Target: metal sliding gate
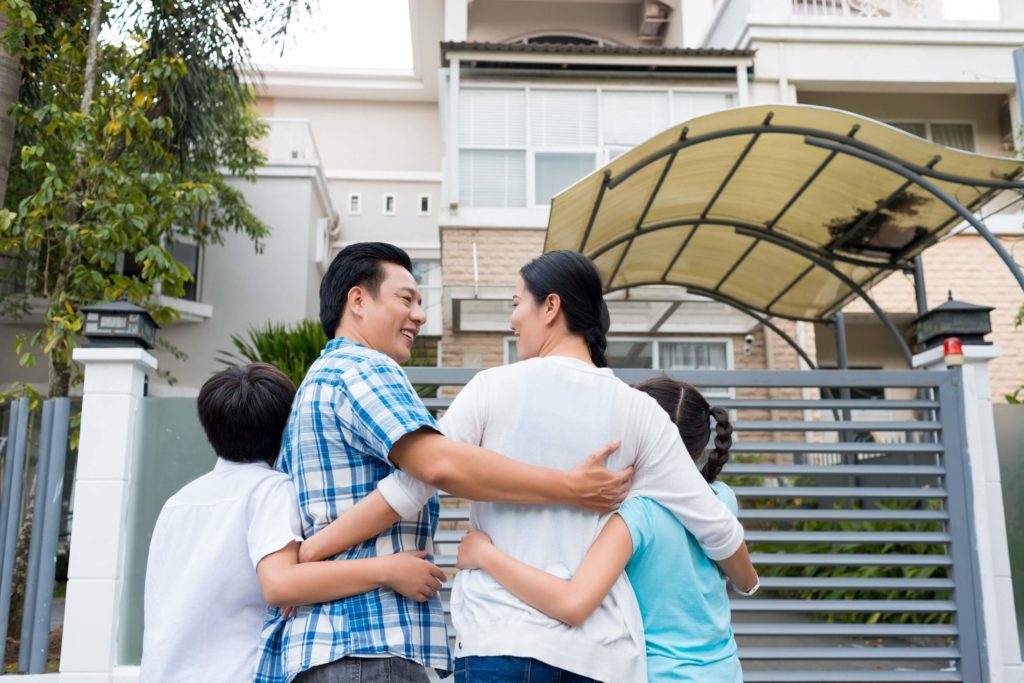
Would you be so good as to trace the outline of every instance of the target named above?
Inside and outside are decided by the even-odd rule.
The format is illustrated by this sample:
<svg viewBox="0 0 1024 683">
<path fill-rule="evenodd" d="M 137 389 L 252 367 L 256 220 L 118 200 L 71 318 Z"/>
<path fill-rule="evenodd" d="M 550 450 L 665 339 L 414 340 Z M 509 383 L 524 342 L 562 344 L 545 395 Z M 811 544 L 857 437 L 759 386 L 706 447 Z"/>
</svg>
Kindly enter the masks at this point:
<svg viewBox="0 0 1024 683">
<path fill-rule="evenodd" d="M 721 398 L 710 400 L 732 411 L 735 429 L 733 457 L 721 476 L 737 493 L 748 544 L 762 579 L 763 591 L 753 599 L 733 598 L 733 621 L 747 682 L 963 681 L 977 683 L 988 680 L 975 544 L 970 517 L 971 480 L 965 448 L 961 370 L 943 371 L 675 371 L 621 370 L 616 373 L 630 383 L 659 373 L 686 380 Z M 444 496 L 437 542 L 438 563 L 454 572 L 454 550 L 469 517 L 466 502 Z M 434 387 L 457 387 L 469 381 L 476 370 L 441 368 L 408 368 L 412 382 L 432 392 Z M 451 399 L 428 398 L 428 406 L 443 410 Z"/>
</svg>

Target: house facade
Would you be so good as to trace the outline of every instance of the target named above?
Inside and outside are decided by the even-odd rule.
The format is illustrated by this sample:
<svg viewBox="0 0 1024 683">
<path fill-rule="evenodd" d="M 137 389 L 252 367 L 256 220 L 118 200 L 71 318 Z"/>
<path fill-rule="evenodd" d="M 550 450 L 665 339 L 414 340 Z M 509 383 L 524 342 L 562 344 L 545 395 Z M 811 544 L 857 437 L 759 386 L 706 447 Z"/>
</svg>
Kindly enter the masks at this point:
<svg viewBox="0 0 1024 683">
<path fill-rule="evenodd" d="M 160 352 L 160 364 L 178 380 L 175 386 L 153 386 L 153 392 L 192 393 L 221 365 L 216 356 L 251 325 L 318 317 L 318 281 L 334 253 L 350 242 L 385 239 L 410 251 L 429 319 L 420 339 L 420 351 L 446 367 L 486 367 L 515 360 L 515 345 L 506 325 L 519 266 L 542 252 L 551 196 L 627 149 L 674 124 L 703 114 L 749 104 L 798 103 L 840 108 L 884 121 L 941 144 L 986 154 L 1013 156 L 1021 118 L 1010 52 L 1024 42 L 1024 5 L 1014 0 L 993 0 L 973 20 L 954 19 L 942 0 L 409 0 L 414 66 L 406 71 L 346 71 L 266 65 L 261 68 L 258 107 L 272 127 L 264 145 L 269 162 L 243 191 L 272 232 L 260 254 L 241 236 L 201 251 L 184 245 L 180 256 L 197 275 L 187 301 L 174 301 L 183 316 L 160 334 L 188 355 L 187 361 Z M 673 369 L 796 369 L 799 357 L 782 339 L 742 313 L 677 287 L 609 295 L 613 320 L 608 353 L 613 366 Z M 934 307 L 951 292 L 959 300 L 994 306 L 992 336 L 1004 354 L 991 365 L 993 398 L 998 401 L 1024 381 L 1024 332 L 1013 330 L 1013 318 L 1024 296 L 984 239 L 968 228 L 924 253 L 928 303 Z M 855 301 L 846 308 L 851 368 L 905 368 L 901 354 L 865 304 Z M 912 281 L 894 274 L 871 291 L 902 329 L 909 331 L 916 313 Z M 823 368 L 836 365 L 832 327 L 780 320 L 778 324 Z M 1024 219 L 1012 196 L 997 196 L 987 205 L 986 223 L 1011 251 L 1024 237 Z M 4 379 L 45 383 L 45 371 L 16 368 L 14 354 L 3 355 Z M 0 344 L 13 340 L 18 322 L 0 324 Z"/>
</svg>

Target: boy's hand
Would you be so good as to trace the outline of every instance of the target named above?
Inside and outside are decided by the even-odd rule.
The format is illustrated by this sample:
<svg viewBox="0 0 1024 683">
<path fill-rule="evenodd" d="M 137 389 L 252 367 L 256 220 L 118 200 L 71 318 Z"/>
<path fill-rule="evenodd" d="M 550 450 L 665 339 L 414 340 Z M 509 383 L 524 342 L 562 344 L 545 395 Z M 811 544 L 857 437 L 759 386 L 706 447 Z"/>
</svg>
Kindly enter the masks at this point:
<svg viewBox="0 0 1024 683">
<path fill-rule="evenodd" d="M 442 570 L 425 560 L 426 551 L 413 551 L 400 553 L 382 558 L 387 560 L 387 567 L 384 583 L 396 592 L 410 599 L 420 602 L 424 602 L 432 598 L 439 593 L 447 576 Z"/>
<path fill-rule="evenodd" d="M 596 452 L 589 455 L 574 468 L 567 473 L 575 504 L 582 508 L 603 513 L 616 510 L 628 494 L 632 480 L 634 467 L 630 466 L 620 472 L 612 472 L 605 467 L 606 460 L 622 443 L 617 440 L 607 444 Z"/>
<path fill-rule="evenodd" d="M 458 569 L 482 569 L 486 553 L 494 547 L 491 539 L 485 532 L 475 529 L 470 529 L 462 539 L 458 549 L 456 565 Z"/>
</svg>

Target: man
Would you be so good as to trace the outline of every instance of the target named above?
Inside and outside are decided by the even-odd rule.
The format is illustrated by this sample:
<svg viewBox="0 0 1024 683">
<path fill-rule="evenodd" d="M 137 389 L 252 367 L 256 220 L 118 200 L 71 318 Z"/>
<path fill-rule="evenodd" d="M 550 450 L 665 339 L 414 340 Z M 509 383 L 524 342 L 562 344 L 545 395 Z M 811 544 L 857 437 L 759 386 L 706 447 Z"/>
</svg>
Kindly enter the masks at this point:
<svg viewBox="0 0 1024 683">
<path fill-rule="evenodd" d="M 602 464 L 612 447 L 591 455 L 570 472 L 527 466 L 481 448 L 446 440 L 398 365 L 409 358 L 414 341 L 426 319 L 407 253 L 385 243 L 360 243 L 344 248 L 333 261 L 321 284 L 321 325 L 330 341 L 298 390 L 276 467 L 290 476 L 297 490 L 305 537 L 322 529 L 367 495 L 397 467 L 429 485 L 467 498 L 497 502 L 570 504 L 602 511 L 614 508 L 627 494 L 633 469 L 611 474 Z M 451 663 L 439 582 L 430 599 L 419 604 L 385 588 L 300 610 L 290 620 L 273 611 L 265 626 L 256 681 L 426 681 L 424 666 L 450 672 Z M 404 551 L 426 550 L 429 562 L 440 505 L 435 495 L 414 518 L 402 520 L 376 538 L 351 548 L 338 557 L 351 560 Z"/>
</svg>

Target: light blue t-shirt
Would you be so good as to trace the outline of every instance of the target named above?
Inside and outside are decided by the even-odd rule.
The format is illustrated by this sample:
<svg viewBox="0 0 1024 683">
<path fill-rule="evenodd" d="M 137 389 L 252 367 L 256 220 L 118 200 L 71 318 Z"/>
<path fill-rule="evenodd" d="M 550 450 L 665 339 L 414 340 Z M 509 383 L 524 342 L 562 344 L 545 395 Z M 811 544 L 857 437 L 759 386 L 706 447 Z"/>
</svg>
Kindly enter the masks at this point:
<svg viewBox="0 0 1024 683">
<path fill-rule="evenodd" d="M 704 554 L 697 542 L 673 514 L 652 499 L 638 497 L 627 500 L 617 512 L 628 525 L 633 545 L 633 553 L 625 570 L 639 602 L 645 633 L 649 682 L 742 683 L 742 673 L 732 628 L 725 579 L 715 563 Z M 737 502 L 734 492 L 724 484 L 715 481 L 712 487 L 726 507 L 736 514 Z"/>
</svg>

